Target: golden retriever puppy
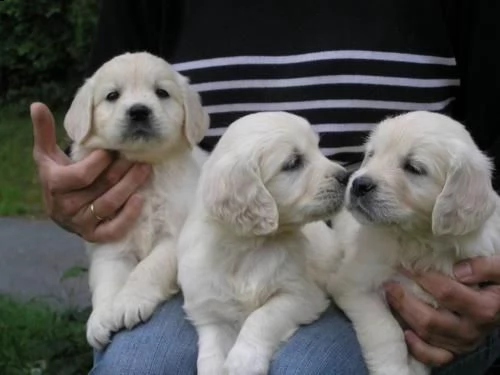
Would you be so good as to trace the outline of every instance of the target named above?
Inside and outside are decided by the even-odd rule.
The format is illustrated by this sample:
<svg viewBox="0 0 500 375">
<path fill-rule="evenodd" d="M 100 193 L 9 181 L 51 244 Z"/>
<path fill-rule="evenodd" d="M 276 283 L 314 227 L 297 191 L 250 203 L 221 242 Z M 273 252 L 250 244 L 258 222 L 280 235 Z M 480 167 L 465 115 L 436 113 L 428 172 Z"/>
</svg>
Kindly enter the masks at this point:
<svg viewBox="0 0 500 375">
<path fill-rule="evenodd" d="M 187 79 L 179 74 L 163 59 L 146 53 L 126 53 L 108 61 L 80 88 L 65 118 L 65 128 L 73 141 L 72 158 L 77 161 L 95 149 L 115 150 L 126 159 L 152 164 L 152 178 L 140 191 L 144 201 L 142 212 L 133 229 L 120 241 L 104 244 L 87 243 L 90 257 L 89 283 L 91 288 L 93 310 L 87 324 L 87 340 L 95 348 L 100 349 L 109 342 L 111 333 L 123 327 L 131 328 L 139 322 L 147 320 L 160 303 L 176 292 L 177 263 L 175 247 L 178 235 L 189 210 L 201 168 L 194 155 L 202 155 L 195 146 L 203 137 L 208 125 L 208 117 L 203 110 L 198 95 L 189 87 Z"/>
<path fill-rule="evenodd" d="M 196 328 L 199 336 L 199 351 L 197 365 L 199 375 L 244 374 L 266 374 L 274 352 L 300 325 L 314 321 L 328 306 L 326 295 L 306 273 L 306 255 L 309 250 L 309 243 L 301 228 L 307 223 L 328 218 L 342 207 L 347 175 L 343 167 L 330 161 L 322 155 L 318 147 L 318 137 L 305 119 L 285 112 L 261 112 L 242 117 L 230 125 L 203 168 L 194 206 L 181 233 L 178 246 L 179 282 L 184 294 L 186 314 Z"/>
<path fill-rule="evenodd" d="M 385 302 L 381 284 L 395 278 L 428 303 L 435 304 L 434 300 L 413 282 L 396 273 L 399 265 L 415 270 L 435 270 L 453 277 L 452 266 L 458 261 L 469 257 L 494 255 L 500 248 L 500 220 L 499 199 L 492 187 L 490 178 L 491 168 L 490 161 L 478 148 L 464 127 L 450 118 L 440 114 L 418 111 L 385 120 L 373 131 L 366 145 L 366 155 L 360 169 L 351 176 L 346 193 L 346 210 L 334 218 L 333 225 L 336 248 L 332 256 L 342 258 L 338 270 L 329 276 L 328 288 L 335 301 L 351 320 L 358 337 L 370 373 L 376 375 L 401 375 L 428 374 L 431 370 L 408 355 L 403 332 Z"/>
</svg>

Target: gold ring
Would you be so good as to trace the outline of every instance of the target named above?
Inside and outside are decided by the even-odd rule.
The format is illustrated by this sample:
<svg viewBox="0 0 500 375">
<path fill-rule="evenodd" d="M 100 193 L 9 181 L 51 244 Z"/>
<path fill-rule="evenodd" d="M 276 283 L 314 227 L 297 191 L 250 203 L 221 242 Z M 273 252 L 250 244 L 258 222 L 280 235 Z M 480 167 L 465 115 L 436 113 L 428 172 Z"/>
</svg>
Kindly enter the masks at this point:
<svg viewBox="0 0 500 375">
<path fill-rule="evenodd" d="M 94 217 L 99 221 L 103 221 L 106 219 L 104 218 L 103 218 L 96 214 L 94 204 L 93 202 L 91 205 L 90 203 L 90 210 Z"/>
</svg>

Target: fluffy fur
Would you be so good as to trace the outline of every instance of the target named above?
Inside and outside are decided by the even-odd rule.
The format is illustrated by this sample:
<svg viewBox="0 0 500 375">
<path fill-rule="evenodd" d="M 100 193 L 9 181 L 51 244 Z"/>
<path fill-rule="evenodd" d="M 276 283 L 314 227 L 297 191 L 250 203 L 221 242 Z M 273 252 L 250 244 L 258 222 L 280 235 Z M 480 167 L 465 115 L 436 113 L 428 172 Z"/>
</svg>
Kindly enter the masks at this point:
<svg viewBox="0 0 500 375">
<path fill-rule="evenodd" d="M 457 261 L 476 256 L 489 256 L 497 253 L 500 248 L 500 221 L 499 198 L 492 188 L 490 177 L 491 165 L 475 144 L 469 134 L 461 124 L 443 115 L 421 111 L 409 113 L 383 121 L 372 133 L 366 145 L 366 154 L 361 168 L 351 176 L 346 193 L 346 209 L 334 219 L 334 237 L 336 250 L 331 256 L 337 260 L 341 259 L 336 272 L 323 279 L 336 302 L 352 321 L 370 372 L 375 375 L 409 375 L 430 373 L 430 369 L 408 355 L 402 330 L 386 305 L 381 287 L 383 282 L 395 278 L 422 299 L 435 305 L 435 301 L 412 281 L 397 274 L 398 265 L 417 270 L 435 270 L 453 277 L 452 268 Z"/>
<path fill-rule="evenodd" d="M 281 342 L 289 337 L 300 325 L 314 321 L 326 308 L 328 303 L 325 295 L 306 274 L 306 255 L 310 245 L 301 228 L 306 223 L 326 218 L 342 207 L 346 178 L 346 170 L 322 156 L 318 147 L 318 137 L 305 119 L 285 112 L 263 112 L 246 116 L 231 124 L 203 168 L 194 208 L 187 220 L 179 241 L 179 281 L 185 297 L 185 311 L 199 333 L 198 375 L 239 374 L 266 374 L 271 358 Z"/>
<path fill-rule="evenodd" d="M 176 278 L 177 265 L 175 245 L 195 192 L 203 153 L 194 146 L 202 139 L 208 126 L 208 117 L 203 110 L 198 95 L 189 87 L 187 79 L 175 72 L 167 62 L 147 53 L 126 53 L 106 62 L 79 90 L 65 118 L 65 129 L 74 142 L 72 156 L 74 160 L 79 160 L 95 149 L 115 150 L 129 160 L 150 163 L 153 167 L 152 179 L 140 190 L 144 201 L 142 212 L 134 227 L 123 240 L 106 244 L 87 244 L 90 256 L 89 282 L 92 294 L 93 310 L 87 324 L 87 339 L 92 346 L 99 349 L 108 343 L 112 332 L 124 327 L 130 328 L 150 317 L 157 305 L 177 291 Z"/>
</svg>

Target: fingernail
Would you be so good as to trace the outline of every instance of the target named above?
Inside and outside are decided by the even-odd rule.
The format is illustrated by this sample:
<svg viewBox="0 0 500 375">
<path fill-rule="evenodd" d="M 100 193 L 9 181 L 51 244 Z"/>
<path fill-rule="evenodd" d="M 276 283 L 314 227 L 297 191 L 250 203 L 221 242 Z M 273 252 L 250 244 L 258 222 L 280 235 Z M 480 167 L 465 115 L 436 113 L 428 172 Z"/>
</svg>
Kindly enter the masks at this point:
<svg viewBox="0 0 500 375">
<path fill-rule="evenodd" d="M 412 331 L 408 330 L 407 330 L 405 331 L 404 332 L 404 336 L 407 342 L 411 344 L 412 343 L 416 342 L 416 338 L 414 333 Z"/>
<path fill-rule="evenodd" d="M 454 274 L 457 279 L 461 280 L 466 278 L 472 275 L 472 269 L 469 263 L 470 262 L 464 262 L 457 264 L 454 268 Z"/>
</svg>

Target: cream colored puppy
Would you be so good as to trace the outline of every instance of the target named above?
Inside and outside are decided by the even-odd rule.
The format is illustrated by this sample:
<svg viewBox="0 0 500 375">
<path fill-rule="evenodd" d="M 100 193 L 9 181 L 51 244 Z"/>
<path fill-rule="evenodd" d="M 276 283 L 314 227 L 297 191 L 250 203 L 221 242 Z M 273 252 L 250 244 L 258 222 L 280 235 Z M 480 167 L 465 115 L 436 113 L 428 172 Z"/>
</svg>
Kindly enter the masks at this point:
<svg viewBox="0 0 500 375">
<path fill-rule="evenodd" d="M 452 267 L 458 260 L 478 256 L 490 256 L 500 251 L 500 210 L 499 199 L 490 182 L 491 163 L 480 151 L 469 134 L 461 124 L 443 115 L 426 112 L 413 112 L 383 121 L 372 133 L 366 146 L 366 156 L 360 169 L 351 176 L 346 195 L 347 210 L 336 217 L 333 224 L 337 248 L 333 255 L 344 257 L 339 270 L 330 278 L 328 287 L 336 302 L 352 321 L 371 375 L 390 375 L 428 374 L 431 370 L 408 355 L 402 330 L 388 308 L 381 290 L 382 283 L 395 277 L 418 296 L 431 304 L 436 302 L 413 282 L 397 274 L 397 267 L 401 265 L 413 270 L 435 270 L 453 277 Z"/>
<path fill-rule="evenodd" d="M 186 217 L 196 188 L 200 167 L 196 160 L 202 153 L 194 147 L 203 137 L 208 125 L 208 118 L 202 108 L 199 97 L 189 86 L 187 79 L 175 72 L 167 62 L 147 53 L 127 53 L 109 60 L 80 88 L 65 118 L 65 128 L 74 142 L 72 152 L 73 159 L 78 161 L 94 149 L 116 150 L 125 159 L 153 164 L 152 178 L 141 190 L 144 203 L 141 215 L 134 227 L 123 240 L 106 244 L 87 244 L 90 256 L 89 282 L 92 294 L 93 310 L 87 324 L 87 339 L 92 346 L 99 349 L 109 342 L 111 333 L 123 327 L 131 328 L 139 322 L 147 320 L 159 304 L 177 291 L 175 244 L 182 225 Z M 99 208 L 97 204 L 94 208 L 98 216 Z"/>
<path fill-rule="evenodd" d="M 199 334 L 198 375 L 245 374 L 267 374 L 269 363 L 280 343 L 292 335 L 299 325 L 314 321 L 326 308 L 328 303 L 325 295 L 306 274 L 306 254 L 309 250 L 309 243 L 301 229 L 306 223 L 327 218 L 342 207 L 347 174 L 343 168 L 324 157 L 318 147 L 318 137 L 305 119 L 285 112 L 262 112 L 243 117 L 230 125 L 203 168 L 194 208 L 187 220 L 179 240 L 179 281 L 185 297 L 185 311 Z"/>
</svg>

